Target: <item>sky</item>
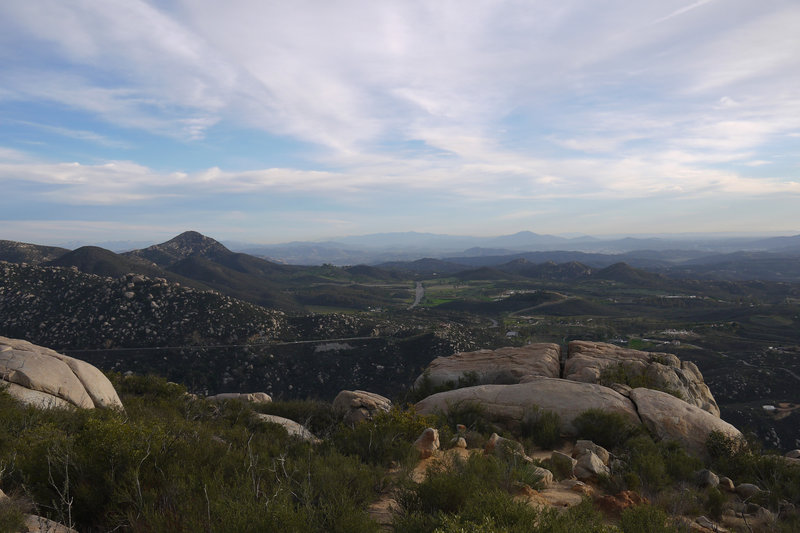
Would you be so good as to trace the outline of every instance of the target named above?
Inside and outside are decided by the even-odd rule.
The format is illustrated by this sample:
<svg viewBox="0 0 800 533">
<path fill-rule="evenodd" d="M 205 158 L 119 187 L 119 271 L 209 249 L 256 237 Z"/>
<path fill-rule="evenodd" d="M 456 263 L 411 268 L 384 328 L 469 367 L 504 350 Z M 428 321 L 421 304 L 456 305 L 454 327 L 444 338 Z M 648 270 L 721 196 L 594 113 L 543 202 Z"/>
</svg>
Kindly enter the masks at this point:
<svg viewBox="0 0 800 533">
<path fill-rule="evenodd" d="M 525 231 L 554 234 L 622 234 L 707 232 L 800 233 L 800 3 L 796 0 L 605 0 L 454 1 L 240 0 L 3 0 L 0 4 L 0 238 L 46 244 L 127 240 L 160 242 L 188 229 L 235 242 L 274 243 L 383 232 L 410 231 L 489 236 Z"/>
</svg>

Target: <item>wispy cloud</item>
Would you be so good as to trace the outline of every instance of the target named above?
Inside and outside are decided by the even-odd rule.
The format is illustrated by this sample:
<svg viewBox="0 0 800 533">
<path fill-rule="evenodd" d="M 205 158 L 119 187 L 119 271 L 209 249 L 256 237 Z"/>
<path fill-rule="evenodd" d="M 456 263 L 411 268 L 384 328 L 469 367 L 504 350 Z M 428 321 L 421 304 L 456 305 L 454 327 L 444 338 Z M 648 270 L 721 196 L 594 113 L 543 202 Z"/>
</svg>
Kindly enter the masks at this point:
<svg viewBox="0 0 800 533">
<path fill-rule="evenodd" d="M 639 2 L 502 2 L 470 0 L 467 5 L 424 1 L 264 2 L 256 1 L 174 0 L 169 2 L 77 0 L 73 2 L 9 0 L 0 4 L 0 111 L 18 104 L 47 106 L 107 124 L 108 131 L 39 116 L 0 121 L 0 130 L 21 125 L 98 145 L 98 152 L 57 163 L 40 151 L 36 157 L 14 150 L 13 133 L 2 138 L 0 181 L 41 184 L 42 190 L 25 192 L 69 205 L 139 205 L 153 200 L 201 203 L 208 197 L 292 195 L 298 211 L 315 212 L 306 204 L 311 197 L 355 209 L 414 191 L 427 198 L 447 198 L 467 209 L 493 202 L 497 210 L 510 203 L 622 198 L 739 198 L 750 194 L 796 195 L 800 177 L 792 165 L 800 123 L 800 6 L 792 0 L 760 4 L 744 0 Z M 222 152 L 218 163 L 200 165 L 169 155 L 171 146 L 202 151 L 218 132 L 232 144 L 249 142 L 249 132 L 261 132 L 314 147 L 300 168 L 275 163 L 243 166 Z M 132 131 L 164 140 L 164 147 L 144 149 Z M 507 213 L 538 213 L 546 206 L 514 207 Z M 103 149 L 129 149 L 133 155 L 124 154 L 104 155 Z M 785 153 L 790 163 L 767 165 Z M 253 141 L 253 155 L 263 148 Z"/>
</svg>

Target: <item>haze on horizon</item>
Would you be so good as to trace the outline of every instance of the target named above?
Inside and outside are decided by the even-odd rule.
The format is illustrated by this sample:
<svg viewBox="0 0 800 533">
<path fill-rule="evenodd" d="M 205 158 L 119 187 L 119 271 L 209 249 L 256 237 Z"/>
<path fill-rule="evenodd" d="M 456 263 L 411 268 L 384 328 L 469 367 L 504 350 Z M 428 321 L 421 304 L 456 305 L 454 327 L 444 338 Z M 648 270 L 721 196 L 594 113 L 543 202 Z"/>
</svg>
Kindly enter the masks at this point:
<svg viewBox="0 0 800 533">
<path fill-rule="evenodd" d="M 756 3 L 745 0 L 668 0 L 657 2 L 440 1 L 322 2 L 83 0 L 5 0 L 0 11 L 0 239 L 47 243 L 72 241 L 165 240 L 189 228 L 221 240 L 272 243 L 374 233 L 411 231 L 486 236 L 528 230 L 543 234 L 799 233 L 800 221 L 800 4 L 793 0 Z"/>
</svg>

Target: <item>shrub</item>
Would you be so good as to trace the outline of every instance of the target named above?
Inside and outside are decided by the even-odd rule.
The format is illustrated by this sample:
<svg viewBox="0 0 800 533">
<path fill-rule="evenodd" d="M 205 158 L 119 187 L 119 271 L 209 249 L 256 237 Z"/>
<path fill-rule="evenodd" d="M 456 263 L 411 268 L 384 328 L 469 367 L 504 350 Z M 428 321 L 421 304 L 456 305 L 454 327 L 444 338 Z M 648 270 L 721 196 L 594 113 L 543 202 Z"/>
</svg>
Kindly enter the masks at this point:
<svg viewBox="0 0 800 533">
<path fill-rule="evenodd" d="M 524 438 L 529 438 L 538 446 L 547 449 L 553 449 L 561 442 L 561 420 L 558 413 L 541 409 L 535 405 L 525 409 L 520 427 L 520 435 Z"/>
<path fill-rule="evenodd" d="M 605 386 L 609 386 L 616 383 L 626 385 L 632 388 L 638 388 L 642 387 L 665 392 L 680 399 L 684 399 L 683 394 L 679 391 L 668 386 L 661 381 L 656 379 L 649 375 L 641 373 L 636 373 L 628 366 L 621 362 L 614 365 L 607 366 L 600 372 L 599 382 Z M 667 360 L 662 356 L 650 356 L 649 361 L 653 363 L 667 364 Z"/>
<path fill-rule="evenodd" d="M 719 489 L 715 487 L 711 487 L 707 491 L 705 506 L 706 511 L 708 512 L 711 518 L 718 521 L 721 519 L 724 505 L 726 501 L 725 497 Z"/>
<path fill-rule="evenodd" d="M 4 498 L 0 499 L 0 532 L 10 532 L 23 531 L 24 521 L 26 513 L 30 512 L 30 505 L 25 501 L 13 496 L 9 496 Z"/>
<path fill-rule="evenodd" d="M 331 437 L 332 444 L 338 451 L 346 455 L 355 455 L 365 462 L 374 465 L 381 465 L 388 466 L 392 461 L 396 461 L 407 464 L 418 456 L 413 443 L 427 427 L 433 425 L 433 418 L 417 415 L 413 409 L 405 410 L 395 408 L 387 413 L 379 413 L 373 420 L 360 423 L 352 427 L 341 424 L 338 429 Z"/>
<path fill-rule="evenodd" d="M 764 491 L 754 499 L 757 504 L 768 505 L 777 511 L 785 502 L 800 507 L 800 466 L 788 463 L 781 457 L 762 453 L 760 446 L 754 439 L 733 439 L 719 432 L 712 432 L 705 444 L 711 458 L 712 469 L 719 474 L 727 476 L 739 483 L 754 483 Z"/>
<path fill-rule="evenodd" d="M 447 411 L 440 416 L 444 425 L 451 429 L 455 429 L 458 424 L 463 424 L 470 430 L 480 433 L 490 433 L 495 429 L 487 417 L 486 409 L 481 403 L 473 401 L 461 401 L 452 404 L 448 403 Z"/>
<path fill-rule="evenodd" d="M 645 504 L 632 507 L 626 509 L 621 513 L 620 520 L 620 528 L 623 533 L 678 533 L 677 528 L 670 524 L 668 515 L 662 510 L 657 507 Z"/>
<path fill-rule="evenodd" d="M 262 413 L 284 417 L 302 424 L 319 438 L 332 433 L 340 420 L 333 410 L 331 403 L 313 400 L 293 400 L 291 401 L 277 401 L 253 406 L 254 410 Z"/>
<path fill-rule="evenodd" d="M 448 381 L 442 384 L 434 385 L 430 377 L 430 373 L 426 370 L 423 374 L 419 384 L 408 390 L 403 399 L 403 403 L 416 403 L 434 394 L 456 389 L 474 386 L 480 384 L 480 378 L 477 372 L 473 371 L 469 371 L 462 374 L 457 381 Z"/>
<path fill-rule="evenodd" d="M 500 527 L 529 527 L 537 512 L 525 503 L 515 501 L 508 492 L 515 483 L 523 483 L 537 487 L 540 481 L 532 465 L 519 461 L 505 461 L 497 457 L 474 454 L 465 460 L 456 457 L 451 464 L 440 464 L 429 470 L 425 480 L 406 488 L 399 498 L 404 512 L 395 521 L 395 531 L 433 531 L 444 524 L 444 515 L 459 515 L 458 519 L 445 526 L 451 528 L 457 525 L 480 524 L 487 516 Z"/>
<path fill-rule="evenodd" d="M 589 409 L 577 416 L 573 421 L 573 425 L 576 429 L 578 438 L 590 440 L 596 444 L 611 449 L 617 447 L 640 430 L 634 425 L 621 413 L 611 412 L 600 409 Z"/>
</svg>

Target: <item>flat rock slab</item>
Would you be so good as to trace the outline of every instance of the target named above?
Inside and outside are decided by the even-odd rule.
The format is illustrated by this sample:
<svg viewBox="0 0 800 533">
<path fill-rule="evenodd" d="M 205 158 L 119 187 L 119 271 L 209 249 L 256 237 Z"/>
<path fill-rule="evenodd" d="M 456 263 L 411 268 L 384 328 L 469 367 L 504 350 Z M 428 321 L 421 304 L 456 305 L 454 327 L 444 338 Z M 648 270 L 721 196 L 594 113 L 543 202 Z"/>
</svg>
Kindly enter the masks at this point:
<svg viewBox="0 0 800 533">
<path fill-rule="evenodd" d="M 416 379 L 415 386 L 419 386 L 426 380 L 436 387 L 450 383 L 458 384 L 459 380 L 472 375 L 477 377 L 477 384 L 514 384 L 524 382 L 530 377 L 537 376 L 556 378 L 560 377 L 560 346 L 552 343 L 537 343 L 519 347 L 506 347 L 495 350 L 482 350 L 470 352 L 460 352 L 448 357 L 439 357 L 433 360 L 423 374 Z"/>
<path fill-rule="evenodd" d="M 500 423 L 505 423 L 512 426 L 520 422 L 527 411 L 534 406 L 558 413 L 561 420 L 561 430 L 563 434 L 575 436 L 575 429 L 572 423 L 577 416 L 588 409 L 600 409 L 621 414 L 633 424 L 637 425 L 641 424 L 633 403 L 628 399 L 611 389 L 600 385 L 545 377 L 532 377 L 528 382 L 512 385 L 482 385 L 443 392 L 432 395 L 416 404 L 417 411 L 422 414 L 429 414 L 439 411 L 444 413 L 461 403 L 477 403 L 483 407 L 488 417 Z"/>
<path fill-rule="evenodd" d="M 663 440 L 674 440 L 678 442 L 691 452 L 701 457 L 707 454 L 705 445 L 707 438 L 712 431 L 719 431 L 732 438 L 741 438 L 741 433 L 735 427 L 708 412 L 666 393 L 644 388 L 638 388 L 631 391 L 630 398 L 636 405 L 640 417 L 650 432 Z"/>
</svg>

